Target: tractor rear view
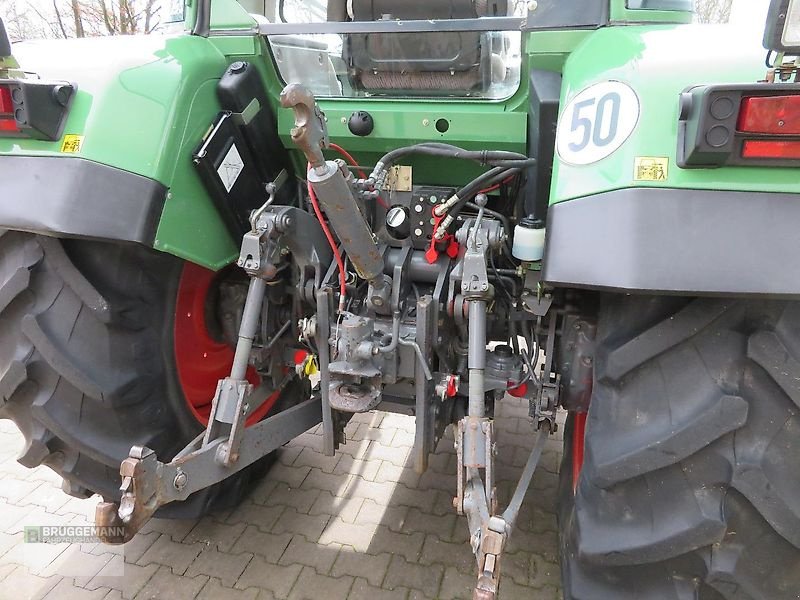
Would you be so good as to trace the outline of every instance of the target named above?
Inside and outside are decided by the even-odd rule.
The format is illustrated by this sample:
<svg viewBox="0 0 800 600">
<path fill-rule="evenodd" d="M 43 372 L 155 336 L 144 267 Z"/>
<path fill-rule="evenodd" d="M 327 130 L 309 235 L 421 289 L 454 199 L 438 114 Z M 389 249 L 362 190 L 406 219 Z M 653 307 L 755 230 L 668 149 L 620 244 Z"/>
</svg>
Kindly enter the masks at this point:
<svg viewBox="0 0 800 600">
<path fill-rule="evenodd" d="M 800 449 L 800 240 L 797 236 L 800 150 L 800 2 L 773 0 L 762 47 L 760 33 L 691 25 L 691 1 L 623 0 L 508 2 L 504 0 L 269 2 L 198 0 L 177 16 L 179 32 L 138 37 L 9 44 L 0 30 L 0 417 L 13 419 L 27 440 L 19 462 L 52 467 L 72 495 L 100 494 L 97 535 L 109 544 L 129 541 L 152 515 L 192 517 L 237 502 L 269 466 L 271 452 L 321 422 L 325 454 L 336 453 L 352 415 L 376 409 L 416 416 L 414 467 L 422 473 L 447 427 L 453 426 L 457 456 L 453 509 L 464 516 L 476 562 L 475 599 L 497 597 L 505 549 L 546 442 L 567 410 L 558 504 L 564 596 L 571 599 L 790 599 L 800 594 L 800 475 L 793 466 Z M 510 498 L 497 497 L 493 411 L 509 394 L 528 402 L 532 451 Z"/>
</svg>

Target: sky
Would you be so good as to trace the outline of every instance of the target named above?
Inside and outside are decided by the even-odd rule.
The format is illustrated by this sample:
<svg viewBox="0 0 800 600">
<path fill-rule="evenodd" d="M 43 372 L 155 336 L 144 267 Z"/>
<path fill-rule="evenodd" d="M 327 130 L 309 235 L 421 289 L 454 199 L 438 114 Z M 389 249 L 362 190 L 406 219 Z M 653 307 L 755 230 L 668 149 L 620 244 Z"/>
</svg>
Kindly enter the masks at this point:
<svg viewBox="0 0 800 600">
<path fill-rule="evenodd" d="M 766 21 L 766 15 L 769 5 L 769 0 L 734 0 L 731 15 L 731 23 L 737 25 L 752 25 L 757 24 L 762 28 Z"/>
</svg>

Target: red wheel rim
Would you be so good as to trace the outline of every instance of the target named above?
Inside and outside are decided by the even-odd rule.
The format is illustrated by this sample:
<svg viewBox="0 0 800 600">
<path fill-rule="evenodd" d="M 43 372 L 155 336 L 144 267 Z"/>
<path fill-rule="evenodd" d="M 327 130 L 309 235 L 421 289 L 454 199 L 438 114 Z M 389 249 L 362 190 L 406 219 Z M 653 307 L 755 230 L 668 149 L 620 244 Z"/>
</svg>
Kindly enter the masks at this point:
<svg viewBox="0 0 800 600">
<path fill-rule="evenodd" d="M 573 486 L 573 494 L 577 489 L 577 487 L 584 460 L 585 446 L 585 430 L 587 413 L 584 412 L 574 413 L 574 427 L 572 435 L 572 464 Z"/>
<path fill-rule="evenodd" d="M 219 379 L 229 376 L 234 356 L 234 350 L 226 344 L 213 339 L 208 329 L 206 317 L 207 298 L 216 279 L 217 273 L 187 262 L 183 269 L 178 288 L 174 326 L 174 336 L 175 358 L 179 382 L 188 407 L 197 420 L 204 426 L 208 424 L 212 401 Z M 247 419 L 247 427 L 259 421 L 272 409 L 280 394 L 276 391 L 260 405 Z M 254 385 L 259 385 L 261 380 L 255 369 L 251 367 L 247 373 L 247 380 Z"/>
</svg>

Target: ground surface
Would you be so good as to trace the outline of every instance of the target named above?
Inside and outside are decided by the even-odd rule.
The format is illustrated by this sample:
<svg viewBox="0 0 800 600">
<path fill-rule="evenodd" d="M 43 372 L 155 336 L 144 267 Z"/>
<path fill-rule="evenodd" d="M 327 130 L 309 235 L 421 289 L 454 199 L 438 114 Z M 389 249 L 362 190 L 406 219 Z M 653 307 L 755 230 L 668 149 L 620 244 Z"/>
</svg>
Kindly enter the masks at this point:
<svg viewBox="0 0 800 600">
<path fill-rule="evenodd" d="M 310 431 L 282 449 L 275 468 L 240 508 L 196 521 L 152 520 L 133 541 L 121 548 L 92 544 L 23 544 L 23 526 L 88 524 L 92 520 L 97 499 L 77 500 L 60 492 L 60 479 L 48 469 L 27 470 L 15 462 L 22 439 L 10 421 L 0 421 L 0 600 L 143 599 L 168 600 L 190 598 L 237 600 L 305 599 L 392 600 L 471 598 L 475 566 L 466 541 L 466 522 L 455 514 L 450 503 L 455 489 L 455 457 L 450 436 L 440 444 L 429 471 L 422 476 L 415 475 L 410 458 L 414 421 L 409 417 L 376 412 L 359 416 L 348 427 L 348 444 L 332 459 L 317 453 L 322 438 Z M 560 432 L 548 444 L 503 563 L 500 600 L 547 600 L 560 598 L 554 506 L 561 441 Z M 500 502 L 505 504 L 529 452 L 532 430 L 520 401 L 508 398 L 498 410 Z"/>
</svg>

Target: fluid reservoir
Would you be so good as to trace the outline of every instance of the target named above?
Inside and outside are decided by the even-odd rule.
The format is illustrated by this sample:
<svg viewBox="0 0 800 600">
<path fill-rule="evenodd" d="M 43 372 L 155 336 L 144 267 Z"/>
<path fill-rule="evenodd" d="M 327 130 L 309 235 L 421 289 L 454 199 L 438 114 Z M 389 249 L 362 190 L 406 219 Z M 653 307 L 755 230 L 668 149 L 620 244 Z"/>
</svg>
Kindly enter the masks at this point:
<svg viewBox="0 0 800 600">
<path fill-rule="evenodd" d="M 519 260 L 527 262 L 540 261 L 544 255 L 545 237 L 545 223 L 541 220 L 530 217 L 524 217 L 515 228 L 512 252 L 513 256 Z"/>
</svg>

